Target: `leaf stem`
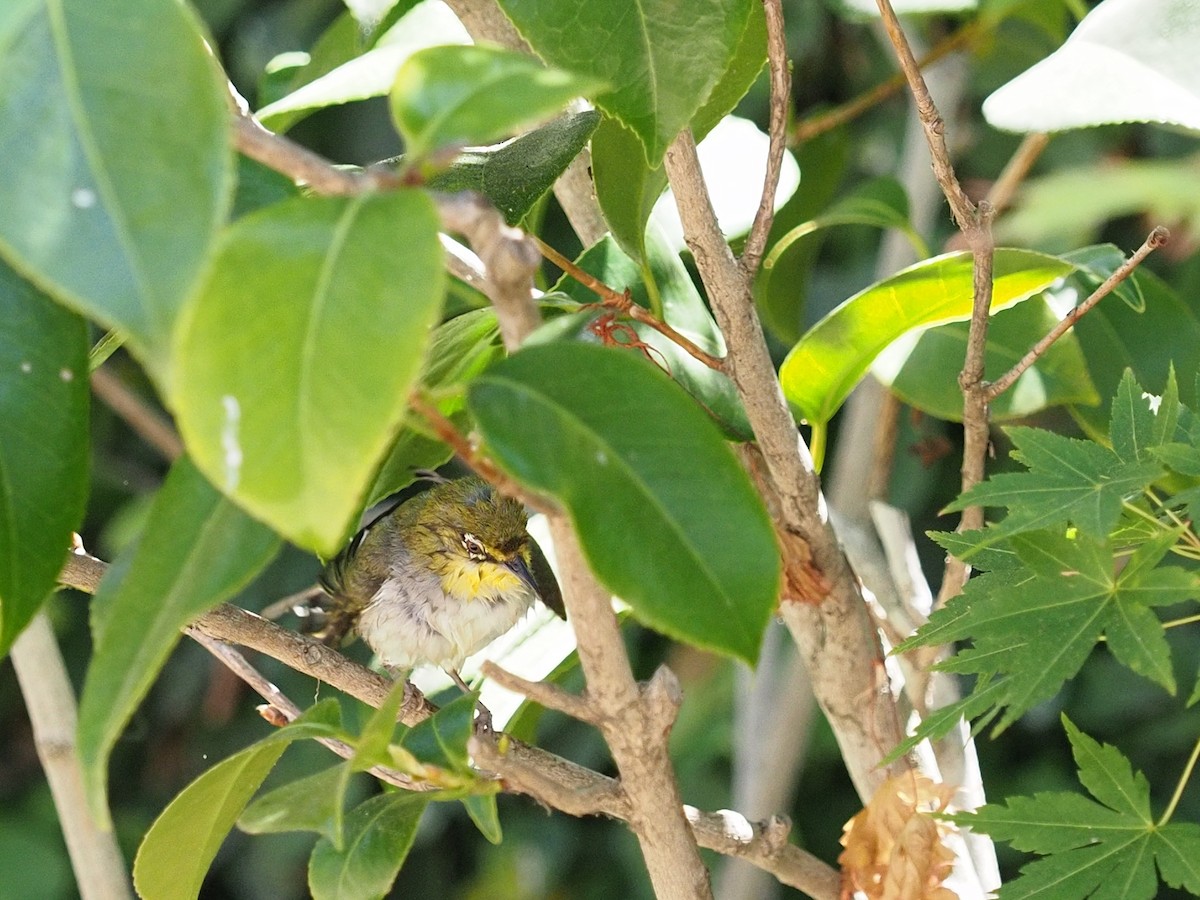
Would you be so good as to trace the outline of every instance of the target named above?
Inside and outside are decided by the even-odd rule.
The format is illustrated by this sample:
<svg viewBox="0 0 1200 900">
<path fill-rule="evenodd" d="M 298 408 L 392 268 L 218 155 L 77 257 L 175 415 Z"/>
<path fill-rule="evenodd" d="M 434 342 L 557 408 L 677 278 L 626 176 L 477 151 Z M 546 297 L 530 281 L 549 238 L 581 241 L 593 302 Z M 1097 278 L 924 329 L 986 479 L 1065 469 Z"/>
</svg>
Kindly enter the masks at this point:
<svg viewBox="0 0 1200 900">
<path fill-rule="evenodd" d="M 1162 627 L 1166 629 L 1183 626 L 1189 624 L 1200 622 L 1200 614 L 1190 616 L 1179 619 L 1172 620 L 1162 623 Z"/>
<path fill-rule="evenodd" d="M 1198 739 L 1192 751 L 1169 804 L 1157 823 L 1157 827 L 1163 827 L 1170 821 L 1181 798 L 1183 792 L 1200 757 L 1200 739 Z"/>
</svg>

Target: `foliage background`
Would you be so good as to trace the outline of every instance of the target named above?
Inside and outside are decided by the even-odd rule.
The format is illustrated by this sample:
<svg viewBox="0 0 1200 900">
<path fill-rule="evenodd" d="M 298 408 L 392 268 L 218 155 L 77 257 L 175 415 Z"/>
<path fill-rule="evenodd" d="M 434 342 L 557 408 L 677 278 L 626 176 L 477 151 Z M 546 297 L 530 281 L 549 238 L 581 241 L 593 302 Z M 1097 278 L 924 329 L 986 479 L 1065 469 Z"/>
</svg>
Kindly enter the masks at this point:
<svg viewBox="0 0 1200 900">
<path fill-rule="evenodd" d="M 522 798 L 500 797 L 504 844 L 487 845 L 456 804 L 431 805 L 393 896 L 463 897 L 641 897 L 650 895 L 633 836 L 602 821 L 552 817 Z M 1169 789 L 1200 726 L 1200 711 L 1179 712 L 1165 695 L 1111 660 L 1101 648 L 1055 702 L 1035 709 L 998 740 L 981 740 L 979 750 L 990 797 L 1078 788 L 1073 763 L 1058 719 L 1061 710 L 1096 740 L 1116 743 L 1159 789 Z M 256 701 L 199 647 L 184 642 L 115 750 L 110 798 L 118 830 L 128 857 L 159 810 L 198 773 L 269 729 L 252 711 Z M 71 897 L 76 893 L 52 802 L 38 762 L 11 663 L 0 664 L 0 898 Z M 1016 147 L 1019 138 L 990 129 L 977 112 L 988 93 L 1058 46 L 1083 4 L 1044 0 L 1026 4 L 949 65 L 963 92 L 958 108 L 944 109 L 959 171 L 970 192 L 981 195 Z M 679 646 L 629 623 L 626 636 L 641 677 L 665 657 L 684 682 L 687 699 L 673 740 L 685 800 L 711 810 L 728 805 L 733 663 Z M 797 117 L 846 101 L 892 74 L 892 58 L 875 27 L 845 16 L 835 0 L 785 2 Z M 83 537 L 91 552 L 111 560 L 135 532 L 166 466 L 102 404 L 93 404 L 91 497 Z M 194 4 L 208 24 L 231 76 L 253 105 L 264 65 L 278 53 L 308 47 L 343 7 L 333 0 L 200 0 Z M 815 197 L 843 195 L 872 178 L 897 172 L 909 107 L 906 96 L 897 95 L 840 131 L 796 150 L 807 180 L 780 217 L 776 233 L 807 217 L 800 208 Z M 1171 200 L 1147 181 L 1137 203 L 1112 211 L 1079 187 L 1050 204 L 1026 205 L 1010 218 L 1009 243 L 1055 252 L 1102 240 L 1132 249 L 1156 221 L 1146 214 Z M 917 529 L 952 527 L 935 512 L 957 492 L 958 429 L 953 425 L 905 413 L 890 498 L 913 516 Z M 203 895 L 210 898 L 306 897 L 304 866 L 314 837 L 302 833 L 251 837 L 235 832 L 219 855 Z M 842 825 L 859 807 L 831 734 L 817 716 L 791 814 L 797 842 L 833 862 Z M 1145 126 L 1115 126 L 1056 136 L 1034 170 L 1033 177 L 1137 159 L 1181 160 L 1196 152 L 1195 138 Z M 380 99 L 322 111 L 295 128 L 293 136 L 336 161 L 362 164 L 395 155 L 400 149 Z M 882 235 L 863 225 L 831 230 L 809 278 L 803 317 L 808 324 L 874 279 Z M 1190 231 L 1169 221 L 1176 240 L 1151 263 L 1183 300 L 1193 319 L 1200 319 L 1200 260 Z M 290 548 L 234 602 L 254 609 L 313 582 L 317 560 Z M 550 712 L 539 724 L 539 743 L 599 771 L 612 771 L 599 740 L 589 729 Z M 48 607 L 78 688 L 90 647 L 85 598 L 63 592 Z M 1192 683 L 1200 657 L 1200 635 L 1182 627 L 1168 633 L 1182 684 Z M 551 199 L 544 209 L 543 238 L 570 256 L 580 248 Z M 314 684 L 269 660 L 260 660 L 266 674 L 296 699 L 317 695 Z M 325 751 L 300 745 L 285 757 L 271 779 L 281 782 L 309 770 Z M 120 353 L 107 366 L 147 398 L 154 396 L 136 364 Z M 737 111 L 766 125 L 766 84 L 761 79 Z M 918 28 L 929 44 L 963 24 L 961 18 L 925 17 Z M 923 236 L 936 248 L 952 236 L 952 224 L 941 206 Z M 1039 414 L 1036 424 L 1070 432 L 1078 426 L 1062 411 Z M 1200 794 L 1192 787 L 1178 811 L 1183 820 L 1200 820 Z M 846 154 L 844 170 L 828 178 L 811 178 L 836 151 Z M 925 464 L 916 450 L 943 444 L 942 454 Z M 1000 846 L 1006 874 L 1014 873 L 1018 855 Z M 926 570 L 940 572 L 940 552 L 929 545 Z M 1005 465 L 1007 447 L 999 443 L 993 472 Z M 1166 359 L 1146 363 L 1165 369 Z"/>
</svg>

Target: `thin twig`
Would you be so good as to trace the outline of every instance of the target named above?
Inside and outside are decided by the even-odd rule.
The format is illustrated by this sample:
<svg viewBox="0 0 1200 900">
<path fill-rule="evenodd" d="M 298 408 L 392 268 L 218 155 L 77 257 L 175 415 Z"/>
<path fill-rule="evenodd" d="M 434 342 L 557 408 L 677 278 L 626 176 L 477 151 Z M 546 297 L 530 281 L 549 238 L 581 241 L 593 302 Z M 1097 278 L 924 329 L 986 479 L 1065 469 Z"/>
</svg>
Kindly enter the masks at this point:
<svg viewBox="0 0 1200 900">
<path fill-rule="evenodd" d="M 183 454 L 184 450 L 181 440 L 170 424 L 107 369 L 100 368 L 91 373 L 90 380 L 91 388 L 98 398 L 131 427 L 134 432 L 169 461 L 174 461 Z"/>
<path fill-rule="evenodd" d="M 586 723 L 595 723 L 598 717 L 587 698 L 573 694 L 551 683 L 530 681 L 506 670 L 490 660 L 484 662 L 481 669 L 483 675 L 502 687 L 522 695 L 546 708 L 560 712 Z"/>
<path fill-rule="evenodd" d="M 788 63 L 786 38 L 781 0 L 763 0 L 767 37 L 767 54 L 770 79 L 769 147 L 766 172 L 761 199 L 743 248 L 740 265 L 747 277 L 753 279 L 760 265 L 774 218 L 775 202 L 786 144 L 790 102 L 791 75 Z"/>
<path fill-rule="evenodd" d="M 184 630 L 188 636 L 199 643 L 224 665 L 266 700 L 270 707 L 282 714 L 287 721 L 292 722 L 301 715 L 301 709 L 252 666 L 244 656 L 227 644 L 212 637 L 199 629 L 190 627 Z M 388 767 L 376 766 L 368 770 L 374 777 L 405 790 L 417 792 L 437 790 L 440 786 L 429 781 L 418 780 L 407 774 Z M 356 753 L 355 748 L 345 742 L 330 738 L 316 738 L 317 742 L 344 759 L 352 759 Z"/>
<path fill-rule="evenodd" d="M 930 146 L 934 173 L 948 201 L 954 218 L 960 230 L 969 235 L 977 226 L 974 206 L 961 187 L 952 166 L 944 137 L 944 122 L 930 94 L 912 50 L 889 0 L 877 0 L 885 30 L 894 48 L 905 79 L 916 104 L 918 114 Z"/>
<path fill-rule="evenodd" d="M 1042 132 L 1034 132 L 1026 135 L 988 192 L 987 199 L 997 214 L 1008 207 L 1016 190 L 1049 143 L 1050 135 Z"/>
<path fill-rule="evenodd" d="M 798 122 L 792 130 L 792 144 L 797 145 L 818 136 L 854 119 L 879 103 L 899 93 L 906 84 L 904 72 L 898 72 L 883 82 L 845 103 L 832 109 Z M 981 21 L 976 19 L 941 40 L 921 58 L 918 64 L 920 69 L 924 69 L 971 42 L 984 29 Z"/>
<path fill-rule="evenodd" d="M 1165 245 L 1170 239 L 1169 230 L 1162 226 L 1157 226 L 1151 232 L 1141 246 L 1084 301 L 1072 309 L 1014 366 L 994 382 L 987 386 L 988 401 L 993 400 L 1005 391 L 1084 315 L 1128 277 L 1153 251 Z"/>
<path fill-rule="evenodd" d="M 468 438 L 425 397 L 415 391 L 409 398 L 409 407 L 424 418 L 439 439 L 448 445 L 462 461 L 482 478 L 495 486 L 503 493 L 519 500 L 530 508 L 548 515 L 554 513 L 557 508 L 545 498 L 530 491 L 511 479 L 489 459 L 481 454 Z"/>
<path fill-rule="evenodd" d="M 618 292 L 589 273 L 535 236 L 531 236 L 543 256 L 601 299 L 600 306 L 611 308 L 657 331 L 704 365 L 716 371 L 724 371 L 723 360 L 705 351 L 670 325 L 633 301 L 628 291 Z"/>
</svg>

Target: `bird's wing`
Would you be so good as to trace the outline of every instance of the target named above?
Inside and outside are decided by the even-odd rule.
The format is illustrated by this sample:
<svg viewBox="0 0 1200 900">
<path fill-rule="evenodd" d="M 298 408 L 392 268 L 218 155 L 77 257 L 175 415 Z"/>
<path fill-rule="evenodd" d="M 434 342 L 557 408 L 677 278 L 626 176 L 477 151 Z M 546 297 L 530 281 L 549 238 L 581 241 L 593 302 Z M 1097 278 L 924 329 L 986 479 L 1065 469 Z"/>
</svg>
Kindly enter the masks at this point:
<svg viewBox="0 0 1200 900">
<path fill-rule="evenodd" d="M 566 612 L 560 587 L 546 557 L 537 542 L 531 537 L 530 542 L 531 564 L 531 570 L 538 588 L 539 595 L 543 603 L 561 618 L 566 620 Z"/>
<path fill-rule="evenodd" d="M 324 613 L 322 624 L 312 632 L 325 643 L 336 647 L 345 642 L 351 633 L 359 615 L 386 579 L 386 573 L 373 571 L 362 565 L 354 566 L 354 560 L 364 544 L 372 534 L 374 522 L 358 532 L 346 547 L 325 565 L 318 577 L 318 582 L 327 596 L 319 599 L 313 604 Z"/>
</svg>

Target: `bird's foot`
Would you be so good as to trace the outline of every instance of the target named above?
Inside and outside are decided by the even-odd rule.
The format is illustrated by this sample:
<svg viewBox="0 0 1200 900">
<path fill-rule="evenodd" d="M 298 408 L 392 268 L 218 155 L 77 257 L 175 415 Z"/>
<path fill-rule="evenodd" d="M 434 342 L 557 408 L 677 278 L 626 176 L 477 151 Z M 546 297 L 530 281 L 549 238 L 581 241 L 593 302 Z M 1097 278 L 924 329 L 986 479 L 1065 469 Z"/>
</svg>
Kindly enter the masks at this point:
<svg viewBox="0 0 1200 900">
<path fill-rule="evenodd" d="M 476 707 L 475 730 L 481 734 L 493 734 L 493 722 L 490 710 L 481 702 L 477 700 Z M 472 689 L 464 681 L 456 670 L 446 670 L 458 687 L 466 693 L 472 693 Z"/>
</svg>

